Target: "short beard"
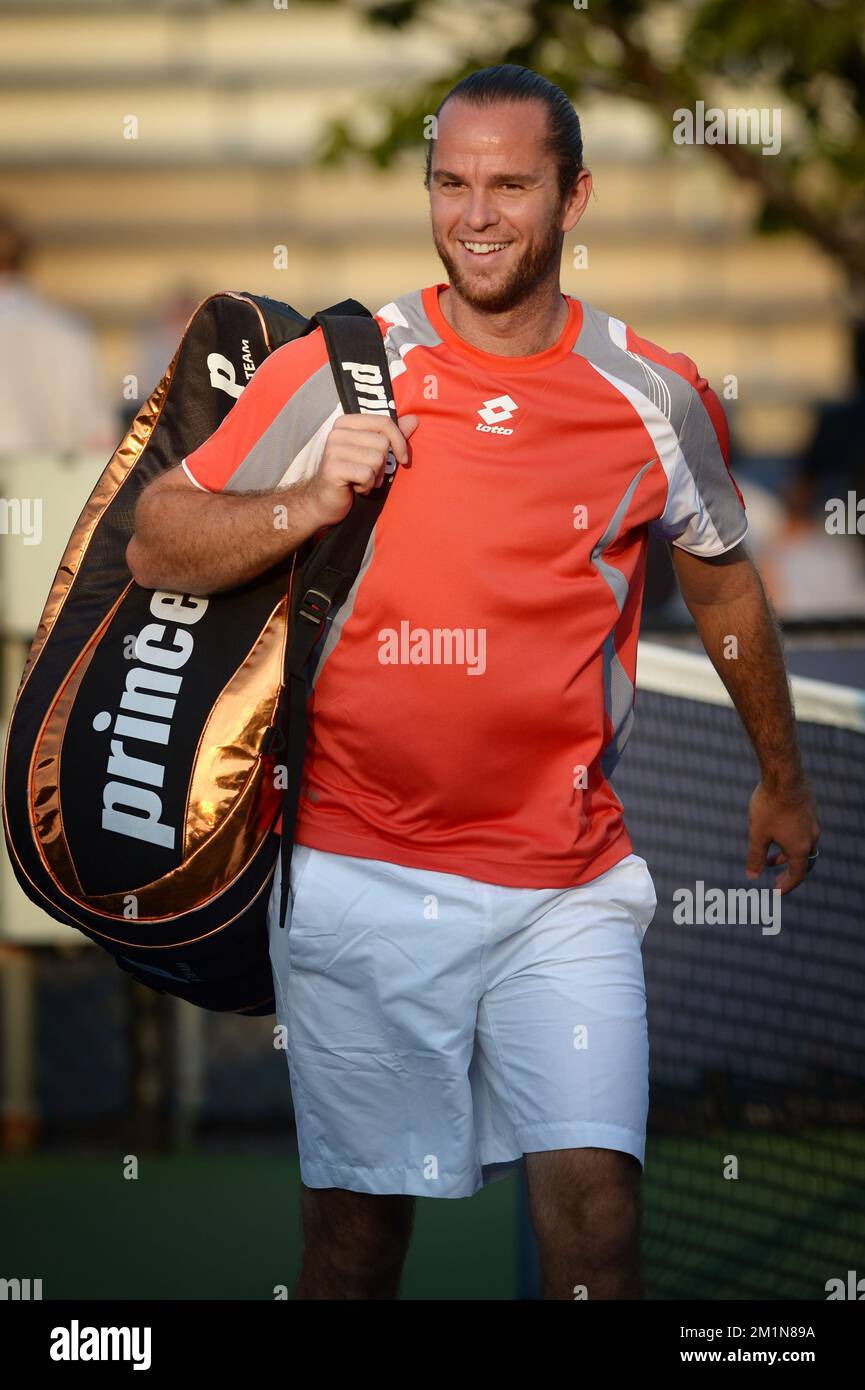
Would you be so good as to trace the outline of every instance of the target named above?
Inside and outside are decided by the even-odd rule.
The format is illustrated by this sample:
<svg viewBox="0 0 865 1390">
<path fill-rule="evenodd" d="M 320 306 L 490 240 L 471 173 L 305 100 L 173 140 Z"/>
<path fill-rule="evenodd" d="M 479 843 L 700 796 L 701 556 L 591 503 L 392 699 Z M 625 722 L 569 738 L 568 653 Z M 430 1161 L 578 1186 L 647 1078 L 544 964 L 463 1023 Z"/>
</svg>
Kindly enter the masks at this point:
<svg viewBox="0 0 865 1390">
<path fill-rule="evenodd" d="M 470 285 L 433 228 L 434 245 L 447 273 L 450 285 L 463 300 L 473 308 L 482 312 L 499 313 L 510 311 L 527 302 L 545 281 L 554 277 L 558 281 L 564 236 L 557 224 L 560 208 L 551 220 L 540 241 L 530 246 L 508 277 L 500 284 L 479 291 Z"/>
</svg>

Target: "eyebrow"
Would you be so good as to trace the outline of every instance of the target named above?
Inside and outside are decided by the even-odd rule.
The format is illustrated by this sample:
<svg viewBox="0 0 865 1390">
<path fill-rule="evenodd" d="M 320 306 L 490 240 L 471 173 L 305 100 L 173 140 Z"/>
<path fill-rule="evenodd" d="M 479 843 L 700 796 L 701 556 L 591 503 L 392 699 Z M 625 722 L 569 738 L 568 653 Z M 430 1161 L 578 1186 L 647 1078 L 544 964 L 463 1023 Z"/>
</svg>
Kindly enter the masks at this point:
<svg viewBox="0 0 865 1390">
<path fill-rule="evenodd" d="M 537 181 L 539 177 L 536 173 L 518 173 L 505 173 L 494 176 L 489 182 L 496 184 L 512 182 L 517 183 L 531 183 Z M 433 181 L 438 182 L 446 180 L 454 180 L 458 182 L 464 182 L 462 176 L 455 172 L 446 170 L 437 170 L 433 175 Z"/>
</svg>

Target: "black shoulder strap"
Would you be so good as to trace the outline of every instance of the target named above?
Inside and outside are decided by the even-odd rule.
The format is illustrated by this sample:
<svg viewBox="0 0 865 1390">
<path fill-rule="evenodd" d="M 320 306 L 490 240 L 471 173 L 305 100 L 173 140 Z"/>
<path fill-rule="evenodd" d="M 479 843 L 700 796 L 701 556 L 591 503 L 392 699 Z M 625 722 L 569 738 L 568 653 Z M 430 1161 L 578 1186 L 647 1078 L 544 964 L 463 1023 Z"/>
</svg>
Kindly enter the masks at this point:
<svg viewBox="0 0 865 1390">
<path fill-rule="evenodd" d="M 289 618 L 280 728 L 285 732 L 286 785 L 283 800 L 280 858 L 281 874 L 279 925 L 284 926 L 290 883 L 290 869 L 306 745 L 309 660 L 330 618 L 347 598 L 361 567 L 371 534 L 388 495 L 397 466 L 391 458 L 382 485 L 365 495 L 355 494 L 351 510 L 341 522 L 330 529 L 312 551 L 296 575 Z M 322 328 L 339 397 L 345 412 L 396 416 L 386 352 L 379 325 L 356 301 L 346 301 L 312 317 L 309 329 Z"/>
</svg>

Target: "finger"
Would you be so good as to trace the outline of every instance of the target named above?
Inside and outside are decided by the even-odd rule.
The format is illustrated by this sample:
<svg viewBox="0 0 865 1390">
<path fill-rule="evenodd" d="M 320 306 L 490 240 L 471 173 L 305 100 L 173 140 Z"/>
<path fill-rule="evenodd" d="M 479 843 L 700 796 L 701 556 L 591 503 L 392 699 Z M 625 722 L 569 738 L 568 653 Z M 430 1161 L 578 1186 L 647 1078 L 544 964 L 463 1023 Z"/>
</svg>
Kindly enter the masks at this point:
<svg viewBox="0 0 865 1390">
<path fill-rule="evenodd" d="M 775 881 L 775 889 L 783 895 L 791 891 L 803 881 L 807 873 L 807 855 L 791 855 L 783 872 Z"/>
<path fill-rule="evenodd" d="M 383 427 L 370 427 L 368 417 L 359 417 L 345 416 L 341 426 L 335 425 L 332 434 L 333 446 L 342 451 L 353 453 L 359 448 L 373 449 L 380 459 L 391 446 L 390 433 Z M 360 425 L 350 423 L 359 419 L 367 423 Z M 395 433 L 399 433 L 394 425 Z"/>
<path fill-rule="evenodd" d="M 778 850 L 768 857 L 767 862 L 768 866 L 774 867 L 780 864 L 787 864 L 787 857 L 784 851 Z"/>
<path fill-rule="evenodd" d="M 356 468 L 373 468 L 373 472 L 377 474 L 388 455 L 382 455 L 379 449 L 354 449 L 348 456 L 340 452 L 332 456 L 330 469 L 328 475 L 332 482 L 352 482 L 363 481 L 363 477 L 357 478 Z"/>
<path fill-rule="evenodd" d="M 767 853 L 771 842 L 771 837 L 765 835 L 757 834 L 752 831 L 749 837 L 749 842 L 746 860 L 746 875 L 749 880 L 759 876 L 765 870 Z"/>
<path fill-rule="evenodd" d="M 418 417 L 414 415 L 408 415 L 399 418 L 397 423 L 404 439 L 408 440 L 414 432 L 418 425 L 419 421 Z M 405 454 L 405 458 L 401 460 L 402 467 L 411 467 L 411 451 L 406 447 Z"/>
<path fill-rule="evenodd" d="M 366 414 L 343 415 L 335 424 L 334 429 L 341 428 L 352 432 L 355 436 L 360 433 L 369 433 L 374 435 L 382 454 L 390 447 L 399 463 L 406 463 L 408 459 L 408 451 L 405 436 L 399 426 L 388 416 L 377 416 L 375 429 L 370 429 L 370 416 Z M 417 418 L 409 416 L 408 420 Z"/>
<path fill-rule="evenodd" d="M 355 463 L 345 463 L 341 469 L 340 484 L 350 486 L 356 491 L 368 492 L 374 484 L 378 469 L 377 461 L 365 463 L 359 461 Z"/>
<path fill-rule="evenodd" d="M 375 451 L 371 451 L 372 455 L 368 460 L 369 465 L 373 471 L 373 481 L 368 489 L 364 484 L 364 491 L 372 490 L 381 486 L 385 481 L 387 470 L 388 453 L 383 460 L 379 460 L 375 455 Z M 361 466 L 366 469 L 366 463 Z"/>
<path fill-rule="evenodd" d="M 401 422 L 395 422 L 391 419 L 383 420 L 382 424 L 386 426 L 390 447 L 398 463 L 406 466 L 409 462 L 409 452 L 407 444 L 407 439 L 417 426 L 417 417 L 410 415 L 402 418 Z"/>
<path fill-rule="evenodd" d="M 409 463 L 409 453 L 407 445 L 407 438 L 416 428 L 418 421 L 416 416 L 410 415 L 402 418 L 401 422 L 395 422 L 388 417 L 381 417 L 380 424 L 387 436 L 388 444 L 398 463 L 405 465 Z"/>
</svg>

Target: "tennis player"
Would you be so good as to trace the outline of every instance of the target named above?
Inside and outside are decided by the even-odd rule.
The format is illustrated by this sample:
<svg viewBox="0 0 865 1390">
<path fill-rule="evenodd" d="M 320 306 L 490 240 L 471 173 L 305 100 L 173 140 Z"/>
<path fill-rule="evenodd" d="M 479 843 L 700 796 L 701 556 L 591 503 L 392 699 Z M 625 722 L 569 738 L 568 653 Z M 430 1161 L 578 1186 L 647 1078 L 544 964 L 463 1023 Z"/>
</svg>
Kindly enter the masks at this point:
<svg viewBox="0 0 865 1390">
<path fill-rule="evenodd" d="M 749 877 L 778 862 L 782 894 L 801 884 L 819 839 L 814 800 L 802 768 L 778 631 L 744 542 L 744 502 L 728 468 L 728 432 L 720 402 L 690 359 L 647 342 L 622 321 L 560 291 L 562 242 L 584 214 L 591 190 L 577 114 L 563 92 L 535 73 L 509 64 L 470 74 L 442 102 L 427 162 L 432 236 L 448 280 L 399 297 L 377 313 L 389 357 L 399 421 L 341 413 L 320 330 L 280 349 L 264 362 L 217 433 L 142 496 L 128 560 L 142 585 L 204 593 L 245 582 L 348 513 L 355 495 L 380 485 L 391 449 L 399 467 L 351 596 L 326 631 L 310 701 L 311 726 L 286 922 L 277 921 L 278 881 L 271 902 L 270 941 L 279 1021 L 284 1024 L 300 1151 L 305 1252 L 296 1297 L 310 1299 L 396 1298 L 417 1196 L 464 1198 L 524 1161 L 547 1299 L 639 1299 L 639 1198 L 648 1105 L 648 1046 L 641 946 L 657 905 L 648 865 L 634 850 L 609 778 L 630 731 L 648 528 L 670 541 L 678 580 L 707 652 L 734 700 L 762 770 L 750 804 Z M 288 526 L 273 526 L 275 502 L 288 511 Z M 281 486 L 249 494 L 276 475 Z"/>
</svg>

